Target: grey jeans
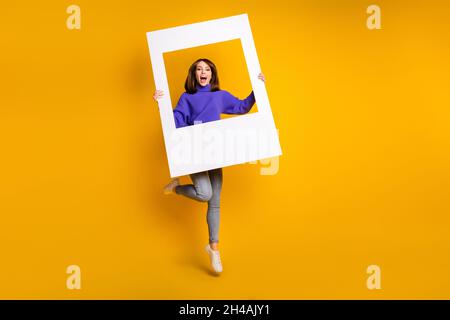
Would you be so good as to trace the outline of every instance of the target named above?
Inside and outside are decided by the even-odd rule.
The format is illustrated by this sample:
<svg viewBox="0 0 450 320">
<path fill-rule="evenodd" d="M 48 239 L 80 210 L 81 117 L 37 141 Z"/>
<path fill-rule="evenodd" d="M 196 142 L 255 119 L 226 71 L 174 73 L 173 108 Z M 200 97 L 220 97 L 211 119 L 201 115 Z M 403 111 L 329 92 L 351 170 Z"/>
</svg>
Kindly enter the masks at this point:
<svg viewBox="0 0 450 320">
<path fill-rule="evenodd" d="M 175 191 L 177 194 L 185 196 L 195 200 L 208 203 L 207 213 L 206 217 L 209 233 L 209 242 L 218 242 L 219 227 L 220 219 L 220 195 L 222 187 L 223 177 L 222 168 L 212 170 L 196 173 L 190 175 L 193 184 L 181 185 L 176 187 Z"/>
</svg>

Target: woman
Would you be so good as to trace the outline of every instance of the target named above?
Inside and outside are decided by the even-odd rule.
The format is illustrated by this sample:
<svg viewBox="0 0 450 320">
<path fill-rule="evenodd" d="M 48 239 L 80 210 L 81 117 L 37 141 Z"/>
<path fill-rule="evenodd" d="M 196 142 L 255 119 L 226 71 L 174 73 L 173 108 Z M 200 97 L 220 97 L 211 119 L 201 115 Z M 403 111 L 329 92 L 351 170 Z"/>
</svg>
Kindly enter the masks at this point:
<svg viewBox="0 0 450 320">
<path fill-rule="evenodd" d="M 192 125 L 196 123 L 220 120 L 220 114 L 244 114 L 250 111 L 255 102 L 253 90 L 243 101 L 228 92 L 220 89 L 217 69 L 214 63 L 206 58 L 196 60 L 190 67 L 185 83 L 185 92 L 181 95 L 177 104 L 173 111 L 175 122 L 177 128 Z M 218 273 L 223 271 L 218 245 L 218 237 L 220 217 L 220 196 L 223 178 L 222 168 L 219 168 L 189 175 L 194 184 L 180 185 L 178 177 L 174 179 L 164 187 L 164 194 L 174 193 L 188 197 L 195 200 L 208 203 L 207 215 L 206 215 L 209 233 L 209 243 L 205 248 L 209 256 L 213 270 Z M 156 90 L 153 96 L 156 102 L 163 95 L 163 90 Z M 257 76 L 265 83 L 265 76 L 261 73 Z"/>
</svg>

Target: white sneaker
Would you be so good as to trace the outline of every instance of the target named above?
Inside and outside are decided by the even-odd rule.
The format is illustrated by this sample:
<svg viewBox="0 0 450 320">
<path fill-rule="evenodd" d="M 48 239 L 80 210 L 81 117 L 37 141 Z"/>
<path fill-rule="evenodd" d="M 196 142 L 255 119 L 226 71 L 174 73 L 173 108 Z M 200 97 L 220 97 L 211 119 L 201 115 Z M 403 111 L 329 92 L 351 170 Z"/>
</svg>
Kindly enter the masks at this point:
<svg viewBox="0 0 450 320">
<path fill-rule="evenodd" d="M 174 193 L 174 188 L 179 185 L 180 185 L 179 178 L 174 178 L 170 183 L 165 186 L 163 190 L 164 194 L 170 194 Z"/>
<path fill-rule="evenodd" d="M 219 273 L 223 271 L 222 265 L 220 257 L 220 254 L 218 250 L 215 250 L 211 249 L 210 245 L 208 243 L 205 248 L 206 252 L 209 254 L 210 260 L 212 267 L 216 273 Z"/>
</svg>

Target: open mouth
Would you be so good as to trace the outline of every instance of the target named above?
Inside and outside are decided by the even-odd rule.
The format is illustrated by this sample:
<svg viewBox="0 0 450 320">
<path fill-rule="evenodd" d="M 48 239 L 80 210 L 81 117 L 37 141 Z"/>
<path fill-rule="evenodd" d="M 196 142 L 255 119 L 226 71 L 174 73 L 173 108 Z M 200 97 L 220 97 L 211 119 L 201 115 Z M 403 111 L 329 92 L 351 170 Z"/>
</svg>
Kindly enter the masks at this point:
<svg viewBox="0 0 450 320">
<path fill-rule="evenodd" d="M 202 83 L 207 81 L 207 77 L 200 77 L 200 80 Z"/>
</svg>

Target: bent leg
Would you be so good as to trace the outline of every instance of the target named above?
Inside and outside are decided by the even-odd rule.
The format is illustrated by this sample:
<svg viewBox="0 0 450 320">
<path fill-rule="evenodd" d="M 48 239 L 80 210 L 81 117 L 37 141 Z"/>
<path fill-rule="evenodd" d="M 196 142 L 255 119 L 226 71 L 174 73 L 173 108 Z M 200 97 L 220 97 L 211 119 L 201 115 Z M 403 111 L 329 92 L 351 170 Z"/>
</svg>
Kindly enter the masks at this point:
<svg viewBox="0 0 450 320">
<path fill-rule="evenodd" d="M 179 194 L 198 201 L 205 202 L 209 201 L 212 196 L 212 189 L 210 179 L 207 170 L 203 172 L 195 173 L 190 175 L 193 184 L 182 185 L 175 187 L 175 193 Z"/>
</svg>

